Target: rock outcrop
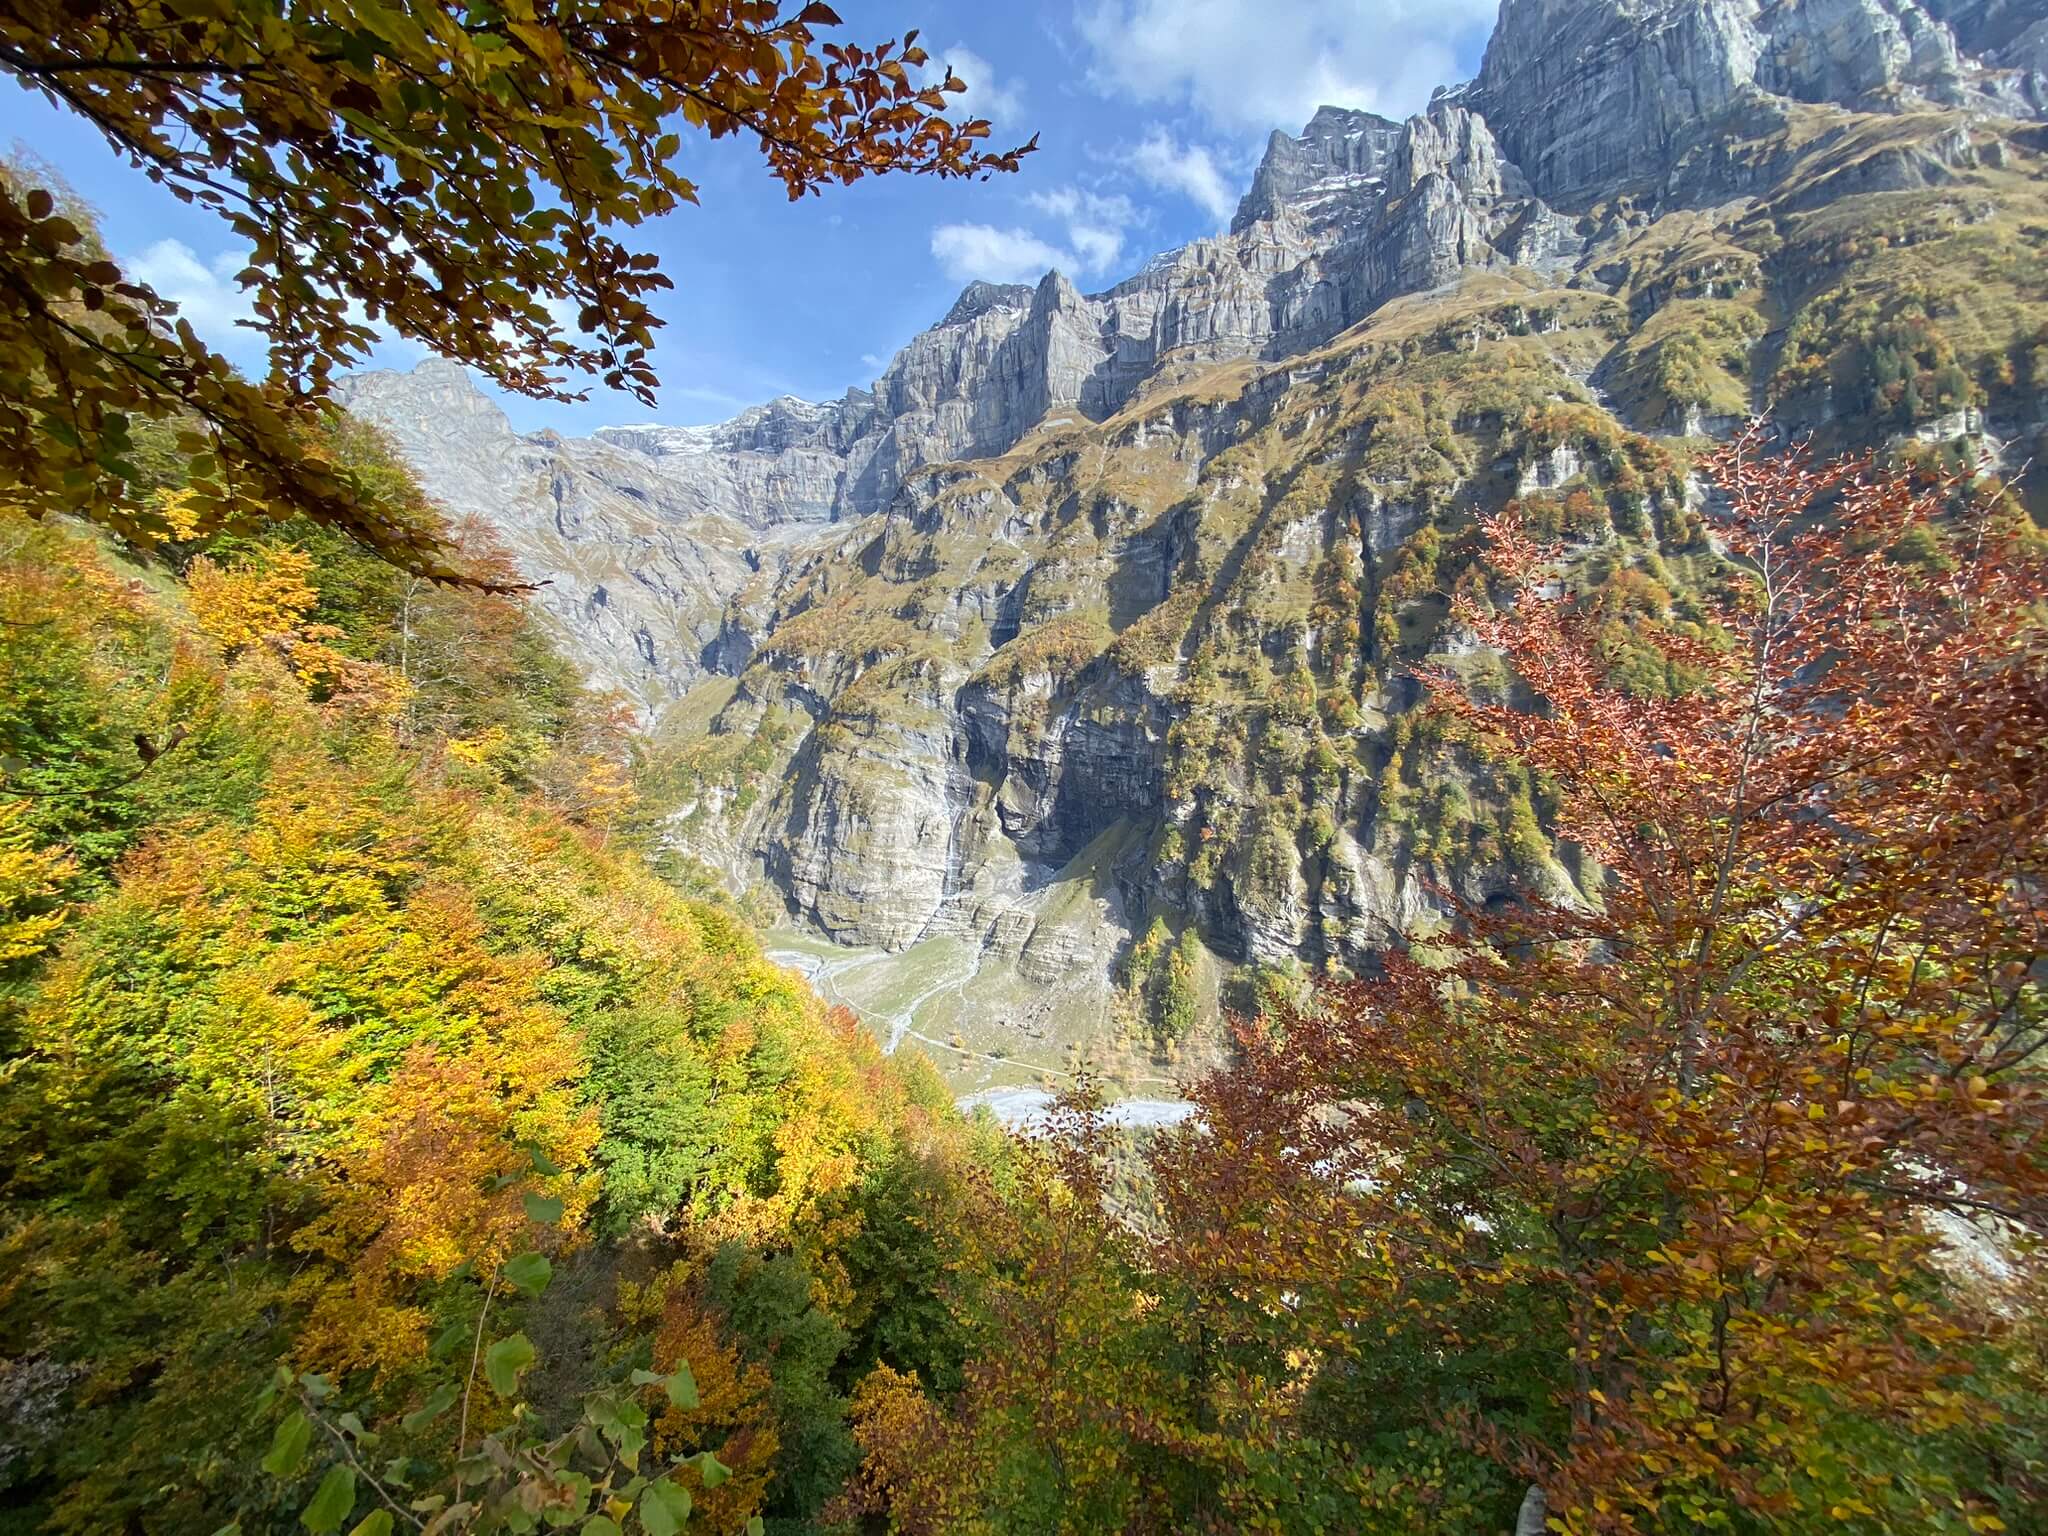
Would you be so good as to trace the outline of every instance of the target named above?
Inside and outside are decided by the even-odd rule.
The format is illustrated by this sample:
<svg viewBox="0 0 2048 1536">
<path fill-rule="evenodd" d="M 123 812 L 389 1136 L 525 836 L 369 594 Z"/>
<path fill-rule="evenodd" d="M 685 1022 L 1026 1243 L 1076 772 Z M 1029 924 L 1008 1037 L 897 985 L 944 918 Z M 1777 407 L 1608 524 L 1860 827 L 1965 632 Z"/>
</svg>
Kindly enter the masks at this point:
<svg viewBox="0 0 2048 1536">
<path fill-rule="evenodd" d="M 447 365 L 353 380 L 352 406 L 389 427 L 437 496 L 497 527 L 591 671 L 692 722 L 675 746 L 691 786 L 674 837 L 739 882 L 767 882 L 801 921 L 831 937 L 893 948 L 950 935 L 1040 980 L 1103 958 L 1102 922 L 1193 924 L 1231 962 L 1359 965 L 1435 920 L 1443 889 L 1483 902 L 1521 885 L 1568 897 L 1580 872 L 1548 837 L 1527 775 L 1432 736 L 1417 711 L 1424 663 L 1502 697 L 1515 683 L 1447 617 L 1450 593 L 1475 577 L 1477 519 L 1517 497 L 1568 541 L 1570 579 L 1615 604 L 1669 612 L 1713 569 L 1694 484 L 1661 434 L 1699 435 L 1761 405 L 1836 442 L 2048 446 L 2048 414 L 2005 337 L 2030 333 L 2027 245 L 2048 214 L 2039 129 L 2013 124 L 2048 101 L 2043 0 L 1507 0 L 1479 76 L 1405 121 L 1325 107 L 1297 135 L 1275 134 L 1227 233 L 1163 254 L 1114 288 L 1087 295 L 1055 271 L 1034 285 L 972 284 L 867 387 L 822 404 L 783 398 L 711 427 L 617 426 L 584 441 L 521 434 Z M 1910 325 L 1870 296 L 1910 294 Z"/>
<path fill-rule="evenodd" d="M 1883 110 L 1922 105 L 2038 111 L 2039 89 L 2016 76 L 2033 56 L 2028 30 L 1992 0 L 1937 0 L 1929 7 L 1907 0 L 1508 0 L 1477 79 L 1455 96 L 1482 115 L 1539 194 L 1564 209 L 1579 209 L 1623 193 L 1654 193 L 1688 149 L 1725 131 L 1730 117 L 1774 100 Z M 1963 22 L 1974 41 L 2000 43 L 1988 56 L 1965 56 L 1943 12 Z"/>
</svg>

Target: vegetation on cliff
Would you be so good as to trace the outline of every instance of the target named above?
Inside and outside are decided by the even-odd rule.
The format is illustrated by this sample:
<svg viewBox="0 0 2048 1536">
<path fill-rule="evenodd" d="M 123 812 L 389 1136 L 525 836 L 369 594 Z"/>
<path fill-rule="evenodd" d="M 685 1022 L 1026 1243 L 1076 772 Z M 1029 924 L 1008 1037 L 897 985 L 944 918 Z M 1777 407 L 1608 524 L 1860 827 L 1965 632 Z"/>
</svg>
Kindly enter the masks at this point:
<svg viewBox="0 0 2048 1536">
<path fill-rule="evenodd" d="M 250 1530 L 287 1524 L 335 1463 L 336 1441 L 283 1457 L 281 1480 L 258 1467 L 285 1412 L 306 1410 L 347 1438 L 350 1500 L 329 1490 L 316 1530 L 373 1510 L 371 1462 L 403 1503 L 449 1489 L 452 1385 L 466 1388 L 471 1437 L 572 1421 L 586 1393 L 614 1416 L 663 1403 L 659 1384 L 635 1388 L 633 1373 L 696 1371 L 697 1403 L 669 1404 L 649 1432 L 662 1451 L 713 1452 L 731 1477 L 714 1493 L 694 1463 L 680 1483 L 714 1529 L 805 1519 L 854 1463 L 845 1392 L 878 1359 L 946 1381 L 959 1367 L 958 1330 L 935 1301 L 919 1192 L 946 1169 L 1001 1161 L 954 1117 L 937 1079 L 913 1055 L 889 1063 L 850 1021 L 766 961 L 729 908 L 681 898 L 643 865 L 617 734 L 512 599 L 420 584 L 412 576 L 299 522 L 259 538 L 188 537 L 145 558 L 13 513 L 0 530 L 0 1084 L 8 1500 L 53 1529 Z M 513 1368 L 466 1375 L 471 1340 L 530 1338 L 539 1361 L 523 1386 Z M 402 488 L 402 474 L 360 433 L 333 450 Z M 471 570 L 494 557 L 474 529 L 458 543 Z M 159 491 L 166 521 L 181 521 L 181 487 Z"/>
<path fill-rule="evenodd" d="M 1106 421 L 1050 416 L 998 459 L 929 473 L 900 508 L 778 574 L 751 662 L 689 705 L 705 736 L 649 766 L 618 701 L 593 694 L 538 626 L 488 529 L 444 522 L 379 436 L 333 411 L 327 380 L 369 343 L 357 305 L 511 388 L 550 395 L 570 368 L 645 392 L 654 268 L 607 233 L 689 199 L 664 122 L 753 135 L 790 193 L 872 172 L 1010 169 L 910 74 L 918 49 L 812 47 L 827 7 L 275 4 L 20 6 L 0 22 L 0 62 L 247 237 L 272 374 L 243 381 L 111 262 L 63 190 L 1 175 L 0 562 L 0 1487 L 10 1530 L 240 1533 L 1373 1531 L 1999 1533 L 2048 1526 L 2048 1366 L 2040 1240 L 2047 1228 L 2048 550 L 2018 497 L 1974 461 L 1979 412 L 2034 407 L 2044 375 L 2038 149 L 1936 112 L 1769 111 L 1720 153 L 1776 180 L 1733 214 L 1586 215 L 1594 272 L 1493 272 L 1396 304 L 1283 363 L 1166 368 Z M 1023 1141 L 958 1112 L 941 1076 L 767 962 L 737 909 L 663 839 L 831 781 L 854 828 L 957 765 L 974 815 L 1141 894 L 1117 977 L 1125 1031 L 1148 1056 L 1187 1061 L 1211 995 L 1236 1001 L 1229 1052 L 1139 1145 L 1084 1087 Z M 1868 454 L 1819 465 L 1757 427 L 1719 450 L 1701 438 L 1762 402 Z M 958 765 L 931 750 L 954 707 L 975 713 Z M 1246 963 L 1221 985 L 1205 932 Z"/>
<path fill-rule="evenodd" d="M 1508 659 L 1534 696 L 1519 706 L 1475 701 L 1454 672 L 1432 674 L 1433 710 L 1445 732 L 1512 753 L 1546 787 L 1558 831 L 1598 861 L 1597 901 L 1522 880 L 1507 903 L 1459 904 L 1456 927 L 1385 957 L 1378 979 L 1324 987 L 1239 1024 L 1239 1059 L 1196 1085 L 1198 1117 L 1152 1141 L 1142 1212 L 1116 1217 L 1104 1123 L 1079 1101 L 1059 1129 L 1059 1197 L 1023 1208 L 996 1327 L 1009 1346 L 975 1357 L 959 1392 L 933 1392 L 879 1370 L 855 1398 L 865 1464 L 856 1502 L 907 1530 L 1504 1530 L 1522 1509 L 1560 1532 L 2028 1530 L 2048 1515 L 2037 1239 L 2048 1205 L 2041 1053 L 2048 1043 L 2042 960 L 2048 552 L 2011 502 L 1869 465 L 1758 461 L 1751 436 L 1717 458 L 1731 506 L 1713 525 L 1746 572 L 1712 606 L 1720 641 L 1651 623 L 1640 634 L 1693 683 L 1649 699 L 1612 678 L 1599 616 L 1550 586 L 1561 554 L 1510 512 L 1490 523 L 1484 581 L 1460 616 Z"/>
</svg>

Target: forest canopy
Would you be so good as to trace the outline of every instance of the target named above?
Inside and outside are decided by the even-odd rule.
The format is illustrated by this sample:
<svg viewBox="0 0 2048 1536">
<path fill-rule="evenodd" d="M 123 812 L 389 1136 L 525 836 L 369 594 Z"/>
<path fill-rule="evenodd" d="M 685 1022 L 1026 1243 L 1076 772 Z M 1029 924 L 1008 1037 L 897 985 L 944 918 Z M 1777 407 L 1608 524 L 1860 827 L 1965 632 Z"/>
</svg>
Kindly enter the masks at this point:
<svg viewBox="0 0 2048 1536">
<path fill-rule="evenodd" d="M 63 522 L 0 513 L 0 1275 L 0 1499 L 26 1527 L 70 1531 L 521 1529 L 524 1501 L 659 1533 L 695 1500 L 692 1530 L 801 1529 L 858 1460 L 846 1419 L 850 1388 L 880 1357 L 942 1384 L 959 1370 L 961 1330 L 935 1295 L 950 1224 L 924 1225 L 970 1169 L 1001 1163 L 994 1138 L 952 1116 L 946 1090 L 918 1057 L 886 1061 L 870 1037 L 771 964 L 730 905 L 686 898 L 651 872 L 625 737 L 608 702 L 588 693 L 516 598 L 427 583 L 304 519 L 245 537 L 194 530 L 172 486 L 159 492 L 174 536 L 143 558 Z M 374 436 L 355 428 L 327 446 L 356 472 L 418 495 Z M 472 525 L 446 535 L 474 570 L 504 568 L 487 535 Z M 608 1454 L 569 1465 L 595 1435 Z"/>
</svg>

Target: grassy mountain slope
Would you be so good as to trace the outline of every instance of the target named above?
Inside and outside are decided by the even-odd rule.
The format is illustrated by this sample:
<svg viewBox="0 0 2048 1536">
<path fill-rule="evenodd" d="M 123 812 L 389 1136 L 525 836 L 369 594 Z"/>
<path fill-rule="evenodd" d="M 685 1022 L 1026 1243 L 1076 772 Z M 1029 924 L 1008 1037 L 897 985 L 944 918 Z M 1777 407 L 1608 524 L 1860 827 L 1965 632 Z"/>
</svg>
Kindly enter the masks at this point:
<svg viewBox="0 0 2048 1536">
<path fill-rule="evenodd" d="M 1670 687 L 1630 637 L 1633 625 L 1697 623 L 1696 597 L 1727 571 L 1702 538 L 1692 461 L 1710 434 L 1757 410 L 1828 448 L 1889 447 L 2016 468 L 2040 447 L 2047 287 L 2036 256 L 2048 209 L 2039 131 L 1935 110 L 1878 116 L 1797 103 L 1711 148 L 1714 177 L 1755 189 L 1716 206 L 1601 204 L 1581 216 L 1591 253 L 1567 271 L 1492 270 L 1389 304 L 1321 349 L 1274 364 L 1169 367 L 1107 421 L 1056 415 L 1001 458 L 924 473 L 894 507 L 735 602 L 759 635 L 745 670 L 704 684 L 671 718 L 669 771 L 686 808 L 680 841 L 833 935 L 891 945 L 942 932 L 1029 976 L 1035 947 L 1121 975 L 1112 1009 L 1073 1008 L 1052 1041 L 1019 1049 L 1021 1078 L 1064 1039 L 1134 1078 L 1171 1060 L 1177 1035 L 1146 972 L 1131 985 L 1130 948 L 1155 920 L 1192 931 L 1238 977 L 1365 964 L 1384 945 L 1429 929 L 1440 884 L 1481 900 L 1517 872 L 1563 887 L 1585 874 L 1545 831 L 1545 804 L 1526 774 L 1436 740 L 1412 714 L 1418 665 L 1453 666 L 1481 694 L 1510 686 L 1499 664 L 1444 621 L 1490 516 L 1509 506 L 1571 544 L 1571 586 L 1611 620 L 1613 666 L 1643 690 Z M 1115 899 L 1062 930 L 1048 886 L 1077 879 Z M 985 1075 L 982 1053 L 1021 1044 L 984 1020 L 948 1068 Z M 1114 860 L 1066 867 L 1116 828 Z M 1006 856 L 1026 861 L 1021 885 L 987 878 Z"/>
</svg>

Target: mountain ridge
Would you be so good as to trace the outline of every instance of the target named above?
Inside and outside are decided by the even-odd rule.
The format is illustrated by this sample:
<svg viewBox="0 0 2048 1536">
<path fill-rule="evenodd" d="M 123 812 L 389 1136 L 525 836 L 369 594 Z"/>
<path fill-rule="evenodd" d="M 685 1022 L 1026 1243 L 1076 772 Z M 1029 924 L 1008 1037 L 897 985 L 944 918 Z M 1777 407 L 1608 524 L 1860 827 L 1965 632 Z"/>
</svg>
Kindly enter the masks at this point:
<svg viewBox="0 0 2048 1536">
<path fill-rule="evenodd" d="M 1051 272 L 1035 286 L 973 284 L 867 388 L 830 402 L 773 401 L 711 428 L 608 428 L 591 439 L 473 438 L 488 423 L 395 375 L 355 381 L 355 406 L 391 429 L 433 493 L 498 525 L 587 666 L 638 696 L 667 745 L 679 844 L 830 938 L 900 950 L 944 938 L 1044 990 L 1085 975 L 1142 1011 L 1148 983 L 1124 959 L 1148 923 L 1196 931 L 1222 967 L 1358 966 L 1429 926 L 1442 887 L 1481 901 L 1523 880 L 1568 890 L 1585 872 L 1545 831 L 1541 787 L 1428 731 L 1416 669 L 1449 668 L 1482 692 L 1514 686 L 1446 615 L 1453 594 L 1485 591 L 1478 518 L 1514 501 L 1567 538 L 1570 580 L 1615 613 L 1618 665 L 1627 665 L 1629 624 L 1681 622 L 1718 563 L 1698 532 L 1697 440 L 1761 407 L 1837 446 L 1903 442 L 2019 463 L 2045 427 L 2031 328 L 2048 320 L 2035 250 L 2048 230 L 2032 21 L 2008 6 L 1843 0 L 1762 7 L 1737 0 L 1508 0 L 1480 75 L 1401 123 L 1333 107 L 1271 143 L 1229 233 L 1168 252 L 1096 295 Z M 1704 121 L 1651 96 L 1676 71 L 1675 99 L 1712 106 Z M 1806 101 L 1767 86 L 1850 92 L 1848 101 Z"/>
</svg>

